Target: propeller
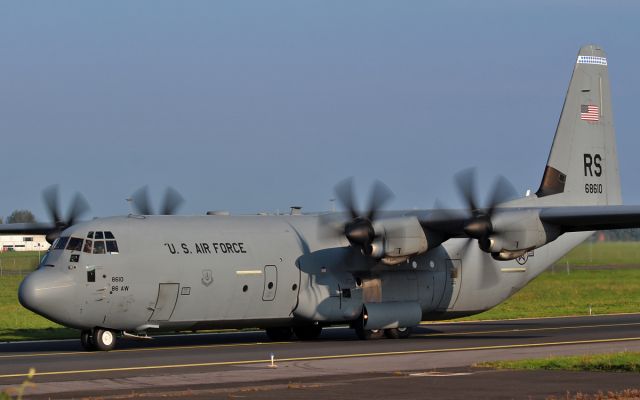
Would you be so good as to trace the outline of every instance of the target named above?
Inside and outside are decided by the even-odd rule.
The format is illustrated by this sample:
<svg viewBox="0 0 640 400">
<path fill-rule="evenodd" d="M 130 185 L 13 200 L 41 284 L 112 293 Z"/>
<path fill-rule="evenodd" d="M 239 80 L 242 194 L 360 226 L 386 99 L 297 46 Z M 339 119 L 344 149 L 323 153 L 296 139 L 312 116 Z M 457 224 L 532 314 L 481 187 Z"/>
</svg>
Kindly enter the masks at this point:
<svg viewBox="0 0 640 400">
<path fill-rule="evenodd" d="M 431 225 L 437 230 L 442 228 L 445 232 L 450 228 L 458 232 L 463 231 L 467 237 L 459 253 L 466 259 L 469 251 L 479 253 L 471 257 L 479 266 L 479 279 L 480 288 L 486 289 L 492 287 L 499 282 L 499 276 L 494 262 L 490 257 L 482 256 L 479 251 L 490 253 L 491 238 L 503 234 L 493 224 L 495 213 L 500 204 L 517 197 L 517 192 L 506 178 L 499 176 L 494 182 L 485 207 L 480 207 L 476 191 L 476 171 L 473 167 L 457 173 L 455 177 L 456 188 L 467 208 L 463 211 L 446 209 L 436 200 L 434 220 Z M 479 249 L 474 249 L 470 247 L 474 240 L 478 242 Z"/>
<path fill-rule="evenodd" d="M 59 204 L 59 189 L 58 185 L 53 185 L 43 190 L 43 199 L 47 213 L 49 214 L 50 219 L 54 222 L 55 226 L 54 230 L 50 232 L 46 235 L 47 242 L 52 243 L 59 237 L 62 231 L 76 223 L 78 218 L 87 212 L 90 208 L 88 203 L 84 197 L 80 194 L 76 193 L 72 201 L 66 218 L 63 217 Z"/>
<path fill-rule="evenodd" d="M 147 185 L 135 191 L 131 197 L 133 207 L 137 214 L 144 215 L 154 215 L 153 207 L 152 207 Z M 160 210 L 160 215 L 174 215 L 184 201 L 184 198 L 180 195 L 178 191 L 171 187 L 168 187 L 165 192 Z"/>
<path fill-rule="evenodd" d="M 493 226 L 492 219 L 498 205 L 514 198 L 517 197 L 517 192 L 509 181 L 502 176 L 498 177 L 493 184 L 486 207 L 482 208 L 478 206 L 476 191 L 476 183 L 477 181 L 475 169 L 469 168 L 456 174 L 455 181 L 457 189 L 464 202 L 467 207 L 468 216 L 464 224 L 463 231 L 469 237 L 464 246 L 465 252 L 472 240 L 477 240 L 479 246 L 482 251 L 489 252 L 490 244 L 490 237 L 501 233 Z"/>
<path fill-rule="evenodd" d="M 370 256 L 373 250 L 372 243 L 378 238 L 373 225 L 380 211 L 388 201 L 392 199 L 393 195 L 390 189 L 380 181 L 376 181 L 372 187 L 368 205 L 365 212 L 360 212 L 357 207 L 357 204 L 354 192 L 353 178 L 347 178 L 336 185 L 335 190 L 336 197 L 342 208 L 347 211 L 350 220 L 337 225 L 332 223 L 327 219 L 321 220 L 325 226 L 332 225 L 332 236 L 345 236 L 352 246 L 360 249 L 363 255 Z"/>
</svg>

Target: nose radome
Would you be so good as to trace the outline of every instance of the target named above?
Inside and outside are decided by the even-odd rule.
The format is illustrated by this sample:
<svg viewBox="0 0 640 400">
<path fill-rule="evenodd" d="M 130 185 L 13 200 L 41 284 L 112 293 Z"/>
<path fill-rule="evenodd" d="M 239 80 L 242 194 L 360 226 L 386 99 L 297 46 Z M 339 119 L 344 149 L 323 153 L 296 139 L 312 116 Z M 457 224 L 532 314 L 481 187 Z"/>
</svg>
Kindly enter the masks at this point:
<svg viewBox="0 0 640 400">
<path fill-rule="evenodd" d="M 28 275 L 21 283 L 19 287 L 18 294 L 18 298 L 21 305 L 26 308 L 32 311 L 38 313 L 35 309 L 35 305 L 37 304 L 37 295 L 35 279 L 34 280 L 33 276 L 35 272 Z"/>
<path fill-rule="evenodd" d="M 22 282 L 19 288 L 18 294 L 19 300 L 22 306 L 55 322 L 63 324 L 68 321 L 68 314 L 67 310 L 74 297 L 75 289 L 75 284 L 71 277 L 59 272 L 42 268 L 35 271 L 28 275 Z"/>
</svg>

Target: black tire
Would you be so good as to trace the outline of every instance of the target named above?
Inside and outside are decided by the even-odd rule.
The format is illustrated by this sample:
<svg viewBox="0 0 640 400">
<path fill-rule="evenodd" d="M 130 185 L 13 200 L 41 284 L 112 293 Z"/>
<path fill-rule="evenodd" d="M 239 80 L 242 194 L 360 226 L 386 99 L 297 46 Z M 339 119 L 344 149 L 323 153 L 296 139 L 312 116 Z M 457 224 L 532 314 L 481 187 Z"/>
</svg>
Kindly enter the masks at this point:
<svg viewBox="0 0 640 400">
<path fill-rule="evenodd" d="M 93 331 L 93 336 L 92 340 L 94 344 L 96 349 L 102 351 L 109 351 L 115 348 L 116 340 L 116 332 L 106 329 L 98 328 Z"/>
<path fill-rule="evenodd" d="M 289 327 L 275 327 L 271 328 L 268 328 L 264 330 L 271 341 L 287 341 L 291 339 L 293 335 L 293 330 Z"/>
<path fill-rule="evenodd" d="M 359 326 L 355 328 L 355 332 L 357 336 L 360 340 L 371 340 L 380 339 L 384 337 L 384 331 L 382 330 L 374 330 L 366 329 L 360 326 Z"/>
<path fill-rule="evenodd" d="M 322 327 L 318 325 L 311 325 L 307 326 L 303 326 L 292 328 L 297 338 L 301 340 L 310 340 L 317 339 L 320 335 L 322 331 Z"/>
<path fill-rule="evenodd" d="M 401 328 L 397 328 L 385 329 L 384 333 L 387 338 L 392 339 L 404 339 L 409 338 L 412 332 L 412 328 L 410 327 L 403 327 Z"/>
<path fill-rule="evenodd" d="M 82 330 L 81 333 L 80 338 L 81 344 L 84 350 L 89 351 L 95 351 L 96 349 L 95 345 L 93 341 L 92 332 L 91 330 Z"/>
</svg>

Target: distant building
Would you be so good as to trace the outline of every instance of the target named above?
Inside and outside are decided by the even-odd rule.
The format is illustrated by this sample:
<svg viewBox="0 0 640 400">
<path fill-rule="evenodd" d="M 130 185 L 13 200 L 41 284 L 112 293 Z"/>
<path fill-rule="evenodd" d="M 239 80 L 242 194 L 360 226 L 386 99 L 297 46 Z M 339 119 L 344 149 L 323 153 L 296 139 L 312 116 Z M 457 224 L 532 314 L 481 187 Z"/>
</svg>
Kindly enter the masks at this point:
<svg viewBox="0 0 640 400">
<path fill-rule="evenodd" d="M 47 251 L 51 245 L 46 240 L 44 235 L 0 235 L 0 252 L 11 251 Z"/>
</svg>

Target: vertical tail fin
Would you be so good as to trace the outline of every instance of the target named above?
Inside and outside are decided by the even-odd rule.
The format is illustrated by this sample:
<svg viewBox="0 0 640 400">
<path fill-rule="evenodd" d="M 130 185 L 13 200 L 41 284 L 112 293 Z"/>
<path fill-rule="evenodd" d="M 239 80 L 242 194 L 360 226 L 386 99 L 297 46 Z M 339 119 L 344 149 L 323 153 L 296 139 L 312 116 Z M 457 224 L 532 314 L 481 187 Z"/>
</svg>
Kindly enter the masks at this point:
<svg viewBox="0 0 640 400">
<path fill-rule="evenodd" d="M 608 76 L 606 55 L 600 46 L 588 45 L 580 49 L 562 111 L 541 185 L 536 195 L 550 205 L 600 205 L 622 204 L 618 162 L 611 104 L 610 86 Z"/>
</svg>

